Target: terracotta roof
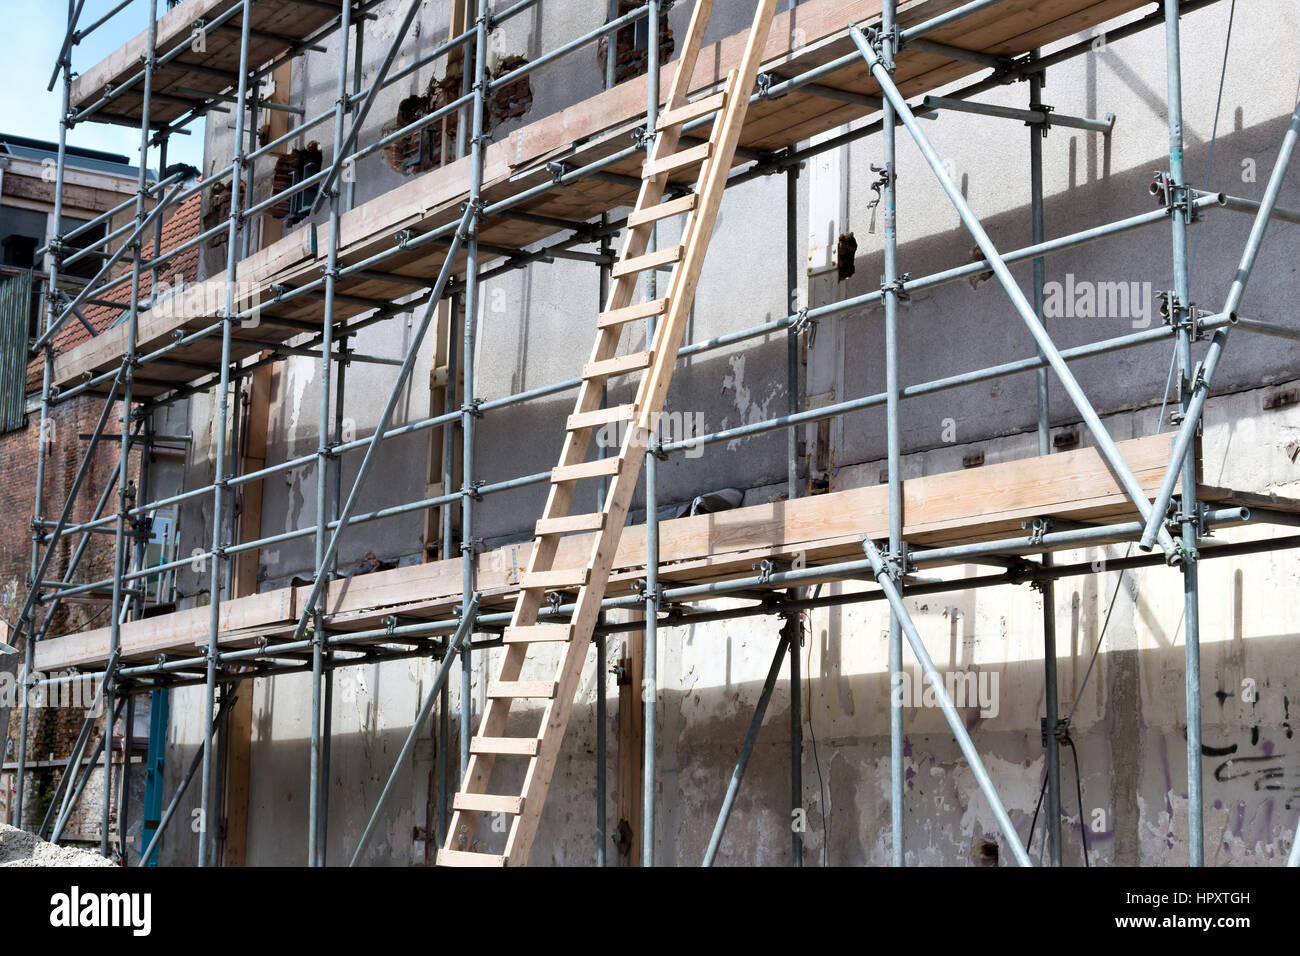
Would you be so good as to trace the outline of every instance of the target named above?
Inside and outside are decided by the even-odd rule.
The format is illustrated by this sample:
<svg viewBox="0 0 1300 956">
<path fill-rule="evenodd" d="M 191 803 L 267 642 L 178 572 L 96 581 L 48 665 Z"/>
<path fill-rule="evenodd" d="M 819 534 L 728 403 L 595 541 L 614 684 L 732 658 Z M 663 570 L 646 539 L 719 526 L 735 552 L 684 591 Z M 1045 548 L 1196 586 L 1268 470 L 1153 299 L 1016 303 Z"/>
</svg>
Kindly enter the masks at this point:
<svg viewBox="0 0 1300 956">
<path fill-rule="evenodd" d="M 161 237 L 161 251 L 166 252 L 176 248 L 199 234 L 201 225 L 202 193 L 197 193 L 187 199 L 165 219 Z M 108 306 L 89 306 L 80 311 L 97 332 L 102 332 L 120 319 L 129 306 L 131 289 L 129 280 L 97 297 L 122 304 L 121 309 Z M 167 262 L 162 272 L 163 281 L 177 284 L 177 275 L 186 282 L 196 281 L 200 246 L 195 246 Z M 90 339 L 92 335 L 74 315 L 55 336 L 54 345 L 57 352 L 65 352 Z M 40 390 L 43 364 L 39 359 L 30 363 L 28 375 L 28 390 Z M 140 301 L 148 299 L 152 290 L 152 272 L 144 271 L 140 281 Z M 130 263 L 120 263 L 114 271 L 114 277 L 129 273 Z M 152 243 L 146 240 L 145 252 L 152 253 Z"/>
</svg>

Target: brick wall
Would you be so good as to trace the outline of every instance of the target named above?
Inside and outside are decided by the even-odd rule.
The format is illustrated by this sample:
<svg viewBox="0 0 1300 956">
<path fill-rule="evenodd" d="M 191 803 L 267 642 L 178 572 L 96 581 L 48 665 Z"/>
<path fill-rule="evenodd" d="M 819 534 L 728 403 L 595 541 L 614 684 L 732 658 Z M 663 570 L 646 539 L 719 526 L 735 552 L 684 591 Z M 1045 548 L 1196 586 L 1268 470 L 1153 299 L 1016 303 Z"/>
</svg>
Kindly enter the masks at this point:
<svg viewBox="0 0 1300 956">
<path fill-rule="evenodd" d="M 30 565 L 31 529 L 40 428 L 38 416 L 32 416 L 26 428 L 0 435 L 0 614 L 13 628 L 25 602 Z M 54 521 L 60 513 L 89 443 L 79 436 L 92 433 L 103 406 L 102 400 L 86 396 L 52 408 L 47 452 L 44 517 Z M 32 759 L 67 756 L 85 715 L 81 708 L 34 708 L 27 738 Z M 116 467 L 119 441 L 102 439 L 69 519 L 74 522 L 88 520 Z M 60 608 L 49 632 L 53 634 L 73 632 L 106 624 L 107 604 L 67 602 Z M 113 558 L 113 536 L 95 534 L 74 578 L 79 581 L 93 581 L 110 577 Z M 0 708 L 0 734 L 6 761 L 16 760 L 19 707 Z M 66 537 L 60 544 L 46 574 L 47 580 L 63 576 L 78 539 Z M 32 797 L 28 810 L 40 810 L 41 792 L 51 789 L 58 778 L 54 772 L 37 771 L 30 780 Z M 120 403 L 116 404 L 104 433 L 120 435 Z M 0 668 L 19 669 L 21 657 L 0 657 Z M 117 509 L 116 496 L 105 510 L 111 514 Z"/>
</svg>

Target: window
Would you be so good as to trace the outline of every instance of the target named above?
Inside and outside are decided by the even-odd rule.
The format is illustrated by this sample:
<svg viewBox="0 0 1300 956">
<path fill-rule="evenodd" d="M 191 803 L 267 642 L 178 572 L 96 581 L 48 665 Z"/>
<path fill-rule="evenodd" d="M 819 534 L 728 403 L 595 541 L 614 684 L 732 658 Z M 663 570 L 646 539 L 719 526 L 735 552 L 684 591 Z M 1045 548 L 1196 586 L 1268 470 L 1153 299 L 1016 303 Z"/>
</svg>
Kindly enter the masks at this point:
<svg viewBox="0 0 1300 956">
<path fill-rule="evenodd" d="M 384 147 L 385 158 L 392 168 L 403 175 L 408 175 L 429 170 L 441 164 L 442 150 L 440 123 L 411 132 Z M 399 102 L 397 116 L 384 127 L 383 134 L 387 135 L 407 126 L 432 112 L 434 108 L 431 94 L 414 94 Z M 438 140 L 435 150 L 435 135 Z"/>
<path fill-rule="evenodd" d="M 278 194 L 319 173 L 322 167 L 322 154 L 319 144 L 313 141 L 304 149 L 292 151 L 279 157 L 273 172 L 272 193 Z M 271 216 L 284 220 L 287 225 L 292 225 L 308 214 L 319 191 L 319 183 L 277 202 L 269 211 Z"/>
<path fill-rule="evenodd" d="M 44 212 L 14 207 L 0 207 L 0 261 L 3 265 L 25 269 L 37 268 L 36 250 L 45 243 L 48 216 Z"/>
<path fill-rule="evenodd" d="M 322 167 L 322 152 L 314 142 L 307 149 L 298 151 L 296 155 L 296 165 L 291 175 L 290 186 L 294 186 L 319 173 Z M 319 193 L 319 183 L 292 194 L 289 200 L 289 214 L 285 221 L 294 222 L 308 215 Z"/>
<path fill-rule="evenodd" d="M 0 283 L 20 274 L 26 275 L 28 294 L 27 326 L 29 338 L 38 335 L 41 319 L 42 281 L 31 281 L 31 271 L 40 267 L 41 263 L 37 261 L 36 250 L 45 243 L 48 216 L 43 212 L 13 207 L 0 207 Z M 10 288 L 11 295 L 17 286 Z"/>
<path fill-rule="evenodd" d="M 59 269 L 61 275 L 72 276 L 87 280 L 94 278 L 109 255 L 102 251 L 90 254 Z M 66 241 L 64 253 L 65 259 L 74 255 L 76 251 L 91 247 L 102 241 L 106 235 L 106 225 L 102 223 L 91 229 Z M 67 235 L 88 221 L 63 216 L 60 231 L 62 235 Z"/>
</svg>

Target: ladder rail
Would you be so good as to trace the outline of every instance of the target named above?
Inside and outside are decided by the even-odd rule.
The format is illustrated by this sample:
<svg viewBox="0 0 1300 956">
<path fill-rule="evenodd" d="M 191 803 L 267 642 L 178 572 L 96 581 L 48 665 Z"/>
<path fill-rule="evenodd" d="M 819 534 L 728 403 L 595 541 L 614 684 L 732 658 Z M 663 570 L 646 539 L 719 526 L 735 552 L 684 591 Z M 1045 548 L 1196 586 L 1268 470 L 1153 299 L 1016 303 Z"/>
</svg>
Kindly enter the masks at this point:
<svg viewBox="0 0 1300 956">
<path fill-rule="evenodd" d="M 497 865 L 525 865 L 558 756 L 654 422 L 662 408 L 739 139 L 739 135 L 775 11 L 775 0 L 760 0 L 740 68 L 729 73 L 705 152 L 701 150 L 695 200 L 679 204 L 686 214 L 680 246 L 654 341 L 646 344 L 649 355 L 626 426 L 602 511 L 604 519 L 587 558 L 585 582 L 579 588 L 549 695 L 545 698 L 535 744 L 520 748 L 531 751 L 518 799 L 487 794 L 497 756 L 512 752 L 506 744 L 484 746 L 472 754 L 438 863 L 462 865 L 492 861 Z M 627 230 L 619 263 L 643 257 L 657 217 L 650 211 L 662 203 L 680 151 L 680 123 L 661 127 L 648 154 L 636 203 L 637 222 Z M 601 425 L 599 410 L 606 365 L 581 384 L 556 467 L 560 475 L 582 474 L 592 432 Z M 713 1 L 698 0 L 667 99 L 667 111 L 684 110 Z M 501 856 L 470 851 L 478 818 L 489 807 L 506 807 L 513 817 Z M 552 480 L 539 525 L 562 529 L 572 507 L 577 480 Z M 544 682 L 520 682 L 532 641 L 506 643 L 494 687 L 527 687 Z M 512 704 L 521 696 L 489 696 L 475 739 L 503 740 Z M 538 532 L 524 574 L 546 581 L 559 548 L 561 532 Z M 509 628 L 535 627 L 546 590 L 540 584 L 520 590 Z M 602 314 L 632 309 L 641 272 L 631 271 L 615 276 Z M 589 365 L 615 358 L 625 322 L 599 323 Z"/>
</svg>

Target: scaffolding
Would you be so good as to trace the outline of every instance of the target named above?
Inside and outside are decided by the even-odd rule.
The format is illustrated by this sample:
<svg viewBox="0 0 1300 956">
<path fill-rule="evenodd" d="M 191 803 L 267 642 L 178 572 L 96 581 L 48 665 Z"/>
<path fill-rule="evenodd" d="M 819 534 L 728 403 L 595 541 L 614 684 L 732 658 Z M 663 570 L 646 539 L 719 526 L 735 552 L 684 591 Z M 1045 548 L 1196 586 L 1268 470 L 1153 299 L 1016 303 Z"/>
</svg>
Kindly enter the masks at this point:
<svg viewBox="0 0 1300 956">
<path fill-rule="evenodd" d="M 496 77 L 487 68 L 491 33 L 544 0 L 472 0 L 452 38 L 397 69 L 398 53 L 422 4 L 408 0 L 369 87 L 360 83 L 365 28 L 380 0 L 183 0 L 161 18 L 150 0 L 145 32 L 121 55 L 78 78 L 71 63 L 78 44 L 129 4 L 82 28 L 84 0 L 73 2 L 52 83 L 63 83 L 54 219 L 60 221 L 68 131 L 85 122 L 119 123 L 140 129 L 138 197 L 49 244 L 48 312 L 31 354 L 43 363 L 40 415 L 81 395 L 102 397 L 103 408 L 66 502 L 45 500 L 46 444 L 37 462 L 30 587 L 13 638 L 24 637 L 23 688 L 71 679 L 37 676 L 36 657 L 62 599 L 110 587 L 111 622 L 102 645 L 74 664 L 95 669 L 109 722 L 94 747 L 102 750 L 133 696 L 176 687 L 204 687 L 203 742 L 139 856 L 150 861 L 193 778 L 199 778 L 198 866 L 214 864 L 217 735 L 251 678 L 312 674 L 306 863 L 324 866 L 334 670 L 368 662 L 417 658 L 437 660 L 436 675 L 351 862 L 360 862 L 419 733 L 438 714 L 438 846 L 451 840 L 451 726 L 459 718 L 459 775 L 470 767 L 473 714 L 451 714 L 449 685 L 458 666 L 461 708 L 470 708 L 472 659 L 501 644 L 518 581 L 484 586 L 475 537 L 477 508 L 493 494 L 552 481 L 551 471 L 484 484 L 475 465 L 476 434 L 523 403 L 579 389 L 576 377 L 485 402 L 475 392 L 476 323 L 482 282 L 511 270 L 559 259 L 592 262 L 607 289 L 616 260 L 611 248 L 656 140 L 661 97 L 660 19 L 671 3 L 611 4 L 608 23 Z M 1045 71 L 1089 51 L 1088 39 L 1040 56 L 1039 49 L 1148 5 L 1142 2 L 1026 4 L 1008 0 L 806 3 L 781 13 L 768 44 L 728 188 L 766 175 L 787 177 L 787 288 L 797 301 L 797 178 L 807 159 L 879 132 L 885 269 L 881 288 L 683 347 L 683 358 L 782 334 L 788 345 L 786 414 L 677 441 L 652 441 L 645 453 L 645 540 L 601 609 L 643 611 L 642 623 L 603 622 L 595 631 L 597 670 L 605 672 L 608 636 L 642 629 L 645 645 L 642 864 L 654 864 L 658 628 L 763 614 L 786 621 L 703 862 L 714 862 L 772 691 L 784 666 L 791 682 L 791 810 L 802 809 L 799 614 L 855 601 L 888 601 L 890 687 L 903 679 L 903 643 L 910 644 L 1018 864 L 1032 862 L 910 617 L 903 596 L 1026 583 L 1043 590 L 1045 830 L 1050 863 L 1061 865 L 1060 743 L 1067 728 L 1058 693 L 1053 581 L 1096 572 L 1090 564 L 1053 564 L 1054 550 L 1133 541 L 1143 552 L 1108 564 L 1110 569 L 1176 565 L 1185 596 L 1189 864 L 1203 864 L 1198 564 L 1211 558 L 1296 547 L 1300 534 L 1225 544 L 1208 537 L 1216 526 L 1300 524 L 1300 503 L 1229 492 L 1201 495 L 1196 438 L 1211 383 L 1231 332 L 1300 340 L 1300 331 L 1237 312 L 1269 221 L 1300 219 L 1276 204 L 1300 129 L 1296 110 L 1260 202 L 1192 189 L 1183 172 L 1179 17 L 1215 0 L 1171 0 L 1108 31 L 1109 40 L 1164 29 L 1170 166 L 1151 183 L 1158 208 L 1050 239 L 1044 230 L 1042 138 L 1053 125 L 1105 132 L 1114 120 L 1056 114 L 1040 99 Z M 884 408 L 887 440 L 886 525 L 831 540 L 802 567 L 789 567 L 774 544 L 761 568 L 738 563 L 662 580 L 656 470 L 662 458 L 764 432 L 787 433 L 789 507 L 799 500 L 798 428 L 868 408 Z M 898 408 L 910 398 L 1013 375 L 1036 378 L 1038 460 L 1051 454 L 1048 390 L 1054 376 L 1093 437 L 1089 458 L 1111 492 L 1106 508 L 1074 522 L 1067 507 L 1035 513 L 1026 534 L 1000 524 L 908 537 Z M 1170 228 L 1172 285 L 1162 326 L 1059 350 L 1043 322 L 1044 256 L 1161 223 Z M 898 303 L 911 293 L 991 272 L 1036 343 L 1036 356 L 920 383 L 900 382 Z M 607 43 L 605 117 L 568 147 L 509 176 L 489 175 L 488 98 L 526 74 L 603 40 Z M 1032 244 L 1010 251 L 996 249 L 917 120 L 950 109 L 1028 124 Z M 373 520 L 433 512 L 441 562 L 460 564 L 459 590 L 408 615 L 380 607 L 349 615 L 329 604 L 340 542 L 348 529 Z M 1071 371 L 1069 362 L 1158 342 L 1174 347 L 1181 417 L 1157 464 L 1136 475 L 1131 444 L 1117 445 Z M 241 469 L 236 389 L 256 372 L 293 354 L 320 360 L 319 441 L 316 452 L 252 470 Z M 878 305 L 884 308 L 886 390 L 813 409 L 800 404 L 799 347 L 818 319 Z M 979 248 L 982 259 L 914 278 L 898 263 L 896 151 L 900 130 L 913 140 Z M 138 501 L 128 490 L 131 456 L 147 446 L 152 412 L 206 391 L 216 407 L 215 477 L 201 487 L 149 501 L 148 456 L 142 456 Z M 357 161 L 452 116 L 458 117 L 454 163 L 421 177 L 427 193 L 377 216 L 371 233 L 347 233 Z M 144 579 L 205 560 L 210 594 L 202 653 L 124 649 L 123 632 L 142 617 Z M 274 626 L 240 624 L 232 581 L 235 559 L 275 543 L 311 538 L 315 578 Z M 441 434 L 442 493 L 361 513 L 357 503 L 383 442 L 414 433 Z M 1221 308 L 1209 313 L 1190 301 L 1187 229 L 1198 217 L 1221 210 L 1253 216 L 1252 230 Z M 236 491 L 306 464 L 316 467 L 315 525 L 240 541 L 231 500 Z M 175 315 L 156 290 L 141 298 L 141 277 L 218 234 L 227 237 L 222 306 L 214 315 Z M 452 54 L 466 65 L 458 98 L 366 144 L 360 131 L 381 89 Z M 249 218 L 310 190 L 327 213 L 317 254 L 296 262 L 250 251 Z M 338 44 L 334 107 L 313 117 L 263 98 L 260 85 L 281 64 L 314 50 L 329 36 Z M 445 304 L 453 325 L 448 411 L 398 426 L 393 417 L 426 337 Z M 192 187 L 165 163 L 168 139 L 215 110 L 233 114 L 234 160 Z M 204 553 L 146 567 L 147 517 L 160 507 L 209 500 L 213 537 Z M 330 158 L 320 171 L 254 203 L 254 163 L 318 125 L 332 128 Z M 397 365 L 396 379 L 372 435 L 344 441 L 346 370 L 352 362 Z M 220 185 L 230 192 L 225 221 L 165 254 L 147 239 L 171 207 Z M 56 355 L 54 338 L 80 308 L 127 284 L 126 320 L 68 354 Z M 74 504 L 119 403 L 123 411 L 116 477 L 85 522 L 72 522 Z M 904 865 L 903 700 L 890 694 L 892 863 Z M 90 774 L 74 772 L 95 735 L 88 717 L 41 831 L 57 839 Z M 349 344 L 363 328 L 418 313 L 414 334 L 399 360 L 359 354 Z M 645 78 L 615 87 L 615 35 L 645 20 L 648 39 Z M 688 84 L 697 104 L 718 91 L 742 43 L 719 42 Z M 606 862 L 605 687 L 598 680 L 596 863 Z M 111 532 L 118 574 L 98 582 L 75 580 L 91 536 Z M 95 278 L 76 294 L 59 293 L 60 267 L 98 250 L 105 261 Z M 995 569 L 971 579 L 915 583 L 916 570 L 969 563 Z M 258 111 L 287 108 L 297 120 L 285 134 L 258 146 Z M 977 95 L 1016 81 L 1028 89 L 1024 110 L 980 104 Z M 68 242 L 131 208 L 134 221 L 80 252 Z M 22 821 L 29 711 L 23 694 L 15 820 Z M 539 620 L 565 622 L 576 606 L 572 590 L 559 586 Z M 879 588 L 828 596 L 807 590 L 820 582 L 874 580 Z M 62 579 L 47 574 L 59 544 L 78 540 Z M 1033 262 L 1033 294 L 1023 294 L 1008 265 Z M 110 785 L 103 787 L 101 852 L 109 853 Z M 361 453 L 358 475 L 344 494 L 342 458 Z M 695 606 L 728 595 L 753 603 L 726 609 Z M 980 78 L 940 98 L 931 92 L 980 72 Z M 790 862 L 802 865 L 802 836 L 794 830 Z M 704 116 L 681 127 L 687 140 L 710 122 Z M 795 23 L 818 41 L 796 49 Z M 161 155 L 156 182 L 148 179 L 152 148 Z M 1008 16 L 1038 19 L 996 32 Z M 1208 352 L 1196 362 L 1192 346 L 1209 336 Z M 654 272 L 648 274 L 646 303 L 657 300 Z M 809 145 L 810 136 L 857 124 Z"/>
</svg>

